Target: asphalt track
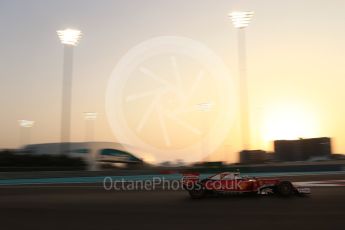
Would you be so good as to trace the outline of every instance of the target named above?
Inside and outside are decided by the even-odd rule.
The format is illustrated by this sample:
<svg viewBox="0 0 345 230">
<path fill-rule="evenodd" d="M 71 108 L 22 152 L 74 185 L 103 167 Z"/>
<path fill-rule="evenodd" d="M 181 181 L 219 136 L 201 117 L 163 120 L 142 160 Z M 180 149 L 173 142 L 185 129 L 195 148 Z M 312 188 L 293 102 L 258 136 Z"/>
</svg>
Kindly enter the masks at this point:
<svg viewBox="0 0 345 230">
<path fill-rule="evenodd" d="M 0 229 L 131 229 L 266 229 L 344 229 L 345 223 L 345 187 L 313 187 L 311 197 L 294 197 L 286 199 L 274 197 L 244 197 L 240 196 L 218 197 L 212 197 L 201 200 L 191 200 L 185 191 L 166 191 L 161 189 L 154 191 L 106 191 L 101 184 L 64 184 L 60 185 L 42 185 L 0 186 Z M 305 181 L 319 179 L 326 180 L 345 179 L 344 175 L 321 177 L 305 177 L 291 178 L 295 181 Z"/>
</svg>

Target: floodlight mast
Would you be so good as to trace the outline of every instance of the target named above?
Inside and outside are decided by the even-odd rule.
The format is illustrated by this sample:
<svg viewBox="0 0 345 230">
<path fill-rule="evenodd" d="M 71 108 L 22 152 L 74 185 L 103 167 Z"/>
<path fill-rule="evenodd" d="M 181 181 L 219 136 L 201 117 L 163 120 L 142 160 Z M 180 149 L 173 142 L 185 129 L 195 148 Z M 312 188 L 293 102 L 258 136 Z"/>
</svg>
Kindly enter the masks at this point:
<svg viewBox="0 0 345 230">
<path fill-rule="evenodd" d="M 87 120 L 96 120 L 98 115 L 98 113 L 94 112 L 84 112 L 84 119 Z"/>
<path fill-rule="evenodd" d="M 20 127 L 20 146 L 22 146 L 30 144 L 31 138 L 31 128 L 34 126 L 35 122 L 36 121 L 26 120 L 18 120 L 18 123 Z"/>
<path fill-rule="evenodd" d="M 24 120 L 18 120 L 18 122 L 20 126 L 25 128 L 29 128 L 33 127 L 33 126 L 35 122 L 36 121 Z"/>
<path fill-rule="evenodd" d="M 61 42 L 64 46 L 63 71 L 62 101 L 61 122 L 61 147 L 60 152 L 61 154 L 65 153 L 69 151 L 71 121 L 70 123 L 71 115 L 71 103 L 72 87 L 73 65 L 73 47 L 77 46 L 80 40 L 82 35 L 81 31 L 72 29 L 66 29 L 64 30 L 58 30 L 57 34 Z"/>
<path fill-rule="evenodd" d="M 254 14 L 254 12 L 250 11 L 236 11 L 229 14 L 229 15 L 231 18 L 233 24 L 235 28 L 242 29 L 247 27 L 251 21 L 252 18 Z"/>
<path fill-rule="evenodd" d="M 250 149 L 250 127 L 249 118 L 248 93 L 247 85 L 246 62 L 246 53 L 245 32 L 245 28 L 249 25 L 254 14 L 254 12 L 250 11 L 237 11 L 229 14 L 230 17 L 235 28 L 238 29 L 238 49 L 239 77 L 240 99 L 240 115 L 241 123 L 242 145 L 242 150 Z"/>
<path fill-rule="evenodd" d="M 97 112 L 84 112 L 85 128 L 85 142 L 92 141 L 94 141 L 95 137 L 95 124 L 98 114 Z"/>
<path fill-rule="evenodd" d="M 64 30 L 58 30 L 57 33 L 60 40 L 62 44 L 67 45 L 77 46 L 82 36 L 82 35 L 81 31 L 72 29 L 66 29 Z"/>
<path fill-rule="evenodd" d="M 200 112 L 199 115 L 201 130 L 202 132 L 199 134 L 202 135 L 202 133 L 206 133 L 206 134 L 202 136 L 202 139 L 200 143 L 201 145 L 201 152 L 200 161 L 204 161 L 207 157 L 209 153 L 208 146 L 209 139 L 208 141 L 207 136 L 207 135 L 209 131 L 209 122 L 207 118 L 206 120 L 206 113 L 210 112 L 211 111 L 213 106 L 213 102 L 212 102 L 206 101 L 208 102 L 203 102 L 195 105 L 198 112 L 199 111 Z"/>
</svg>

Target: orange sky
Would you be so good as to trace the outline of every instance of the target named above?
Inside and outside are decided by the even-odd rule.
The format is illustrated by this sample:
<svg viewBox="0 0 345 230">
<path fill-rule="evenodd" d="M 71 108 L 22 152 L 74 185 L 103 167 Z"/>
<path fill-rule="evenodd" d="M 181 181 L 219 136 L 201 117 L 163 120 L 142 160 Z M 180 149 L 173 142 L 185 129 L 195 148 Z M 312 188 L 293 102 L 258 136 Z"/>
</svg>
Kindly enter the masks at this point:
<svg viewBox="0 0 345 230">
<path fill-rule="evenodd" d="M 333 138 L 333 148 L 335 152 L 345 153 L 345 110 L 342 102 L 345 97 L 345 76 L 344 66 L 345 44 L 344 16 L 345 2 L 341 0 L 306 0 L 302 2 L 298 0 L 284 1 L 267 0 L 257 1 L 211 1 L 207 0 L 189 1 L 178 0 L 169 2 L 161 0 L 137 1 L 130 3 L 126 0 L 97 3 L 93 1 L 67 1 L 46 2 L 35 0 L 24 2 L 15 0 L 0 3 L 0 25 L 6 33 L 2 36 L 0 60 L 0 103 L 2 110 L 0 137 L 0 148 L 16 148 L 19 144 L 19 134 L 18 119 L 36 120 L 31 139 L 33 143 L 59 141 L 60 113 L 62 73 L 62 48 L 54 31 L 71 25 L 80 29 L 85 33 L 79 45 L 75 50 L 75 67 L 73 82 L 72 141 L 84 141 L 85 125 L 82 113 L 88 111 L 95 111 L 99 113 L 96 125 L 96 141 L 116 141 L 106 116 L 105 103 L 105 95 L 110 74 L 123 55 L 137 44 L 153 37 L 169 35 L 187 37 L 204 44 L 222 59 L 228 69 L 235 88 L 237 79 L 237 35 L 227 15 L 232 10 L 255 10 L 253 21 L 247 29 L 248 88 L 250 101 L 251 129 L 253 148 L 263 148 L 271 151 L 271 139 L 328 136 Z M 221 159 L 232 161 L 236 159 L 239 146 L 239 129 L 238 120 L 234 119 L 225 144 L 219 146 L 214 160 Z M 145 79 L 139 78 L 138 85 L 145 85 Z M 193 68 L 186 67 L 191 73 L 187 76 L 192 76 Z M 184 82 L 188 85 L 188 78 Z M 177 131 L 176 136 L 182 134 Z"/>
</svg>

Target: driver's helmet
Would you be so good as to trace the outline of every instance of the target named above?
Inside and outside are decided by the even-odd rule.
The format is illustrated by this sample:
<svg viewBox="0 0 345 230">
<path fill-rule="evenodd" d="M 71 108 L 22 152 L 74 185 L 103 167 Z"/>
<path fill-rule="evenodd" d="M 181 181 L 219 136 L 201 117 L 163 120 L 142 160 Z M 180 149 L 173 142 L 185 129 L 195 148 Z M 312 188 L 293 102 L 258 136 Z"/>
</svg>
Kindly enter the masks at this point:
<svg viewBox="0 0 345 230">
<path fill-rule="evenodd" d="M 240 179 L 241 178 L 240 173 L 241 172 L 235 172 L 234 175 L 235 180 L 236 179 Z"/>
</svg>

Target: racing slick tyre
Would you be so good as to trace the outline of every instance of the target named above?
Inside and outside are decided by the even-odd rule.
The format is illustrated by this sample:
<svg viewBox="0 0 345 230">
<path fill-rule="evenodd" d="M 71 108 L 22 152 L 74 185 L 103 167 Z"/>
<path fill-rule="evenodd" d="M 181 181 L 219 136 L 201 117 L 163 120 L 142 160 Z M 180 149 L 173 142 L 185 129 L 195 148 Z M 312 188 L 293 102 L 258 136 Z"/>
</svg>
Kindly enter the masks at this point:
<svg viewBox="0 0 345 230">
<path fill-rule="evenodd" d="M 191 198 L 194 199 L 200 199 L 204 197 L 205 195 L 205 190 L 201 187 L 199 188 L 194 188 L 188 191 Z"/>
<path fill-rule="evenodd" d="M 279 183 L 276 188 L 276 192 L 279 193 L 277 194 L 283 197 L 287 197 L 292 195 L 293 193 L 293 184 L 292 186 L 291 182 L 287 181 L 283 181 Z"/>
</svg>

